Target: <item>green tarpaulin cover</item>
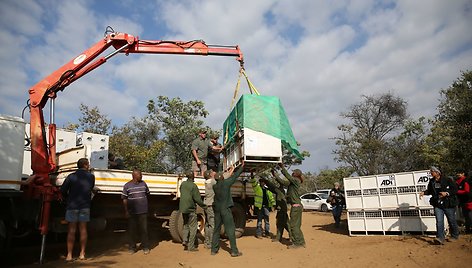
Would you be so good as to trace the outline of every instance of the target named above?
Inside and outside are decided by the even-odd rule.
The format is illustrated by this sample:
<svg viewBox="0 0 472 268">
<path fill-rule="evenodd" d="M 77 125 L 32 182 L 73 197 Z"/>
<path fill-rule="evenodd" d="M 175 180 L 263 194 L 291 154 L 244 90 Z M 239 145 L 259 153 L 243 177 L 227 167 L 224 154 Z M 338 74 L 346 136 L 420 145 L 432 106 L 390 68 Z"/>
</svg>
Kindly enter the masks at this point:
<svg viewBox="0 0 472 268">
<path fill-rule="evenodd" d="M 235 136 L 239 129 L 247 128 L 267 134 L 277 138 L 281 140 L 284 147 L 301 159 L 303 159 L 298 150 L 298 147 L 288 120 L 279 98 L 274 96 L 248 95 L 242 95 L 233 109 L 225 121 L 223 126 L 224 136 L 224 145 L 234 142 Z"/>
</svg>

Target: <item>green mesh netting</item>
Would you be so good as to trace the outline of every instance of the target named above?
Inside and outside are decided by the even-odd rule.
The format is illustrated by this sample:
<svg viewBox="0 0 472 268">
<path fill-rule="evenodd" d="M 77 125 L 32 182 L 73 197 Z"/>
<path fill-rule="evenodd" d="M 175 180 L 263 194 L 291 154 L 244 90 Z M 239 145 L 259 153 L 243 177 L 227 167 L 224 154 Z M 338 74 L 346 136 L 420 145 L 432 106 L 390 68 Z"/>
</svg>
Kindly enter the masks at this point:
<svg viewBox="0 0 472 268">
<path fill-rule="evenodd" d="M 301 159 L 303 159 L 298 150 L 298 147 L 288 120 L 279 98 L 274 96 L 248 95 L 242 95 L 233 109 L 225 121 L 223 126 L 224 136 L 224 145 L 234 142 L 235 135 L 239 129 L 247 128 L 267 134 L 277 138 L 281 140 L 284 147 Z"/>
</svg>

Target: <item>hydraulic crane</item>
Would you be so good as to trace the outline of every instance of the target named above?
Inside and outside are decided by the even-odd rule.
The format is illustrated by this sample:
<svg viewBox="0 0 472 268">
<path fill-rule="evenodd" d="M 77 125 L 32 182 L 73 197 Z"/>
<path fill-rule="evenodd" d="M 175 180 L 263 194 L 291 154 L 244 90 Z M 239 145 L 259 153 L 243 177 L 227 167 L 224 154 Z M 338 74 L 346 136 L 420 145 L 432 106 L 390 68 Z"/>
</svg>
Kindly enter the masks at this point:
<svg viewBox="0 0 472 268">
<path fill-rule="evenodd" d="M 239 46 L 208 45 L 202 40 L 185 41 L 141 40 L 131 34 L 115 32 L 108 26 L 104 38 L 46 77 L 29 89 L 31 154 L 32 171 L 38 176 L 28 189 L 27 194 L 33 198 L 40 198 L 42 202 L 39 227 L 42 236 L 42 242 L 40 260 L 41 264 L 43 258 L 46 234 L 48 233 L 48 226 L 50 214 L 51 202 L 60 198 L 59 189 L 50 183 L 50 174 L 56 170 L 56 150 L 55 146 L 56 128 L 54 121 L 54 101 L 59 91 L 63 91 L 70 84 L 107 62 L 110 58 L 119 53 L 129 54 L 134 53 L 159 54 L 195 55 L 208 56 L 225 56 L 236 57 L 242 69 L 244 64 L 242 55 Z M 47 144 L 43 110 L 49 99 L 51 107 L 48 132 L 50 144 Z M 107 55 L 99 57 L 105 51 L 112 47 L 116 50 Z"/>
</svg>

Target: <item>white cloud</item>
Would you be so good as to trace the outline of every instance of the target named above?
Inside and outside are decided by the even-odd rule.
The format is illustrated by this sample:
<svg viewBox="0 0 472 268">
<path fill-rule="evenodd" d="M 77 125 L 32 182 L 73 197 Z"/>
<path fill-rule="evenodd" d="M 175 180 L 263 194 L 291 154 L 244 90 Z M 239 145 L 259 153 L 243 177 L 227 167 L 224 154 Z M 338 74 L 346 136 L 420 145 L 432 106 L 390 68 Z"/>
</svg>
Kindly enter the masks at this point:
<svg viewBox="0 0 472 268">
<path fill-rule="evenodd" d="M 10 31 L 15 34 L 24 35 L 30 36 L 35 35 L 43 30 L 42 24 L 39 22 L 43 13 L 43 9 L 36 2 L 32 1 L 1 0 L 0 3 L 0 25 L 2 25 L 2 29 L 6 29 Z"/>
<path fill-rule="evenodd" d="M 0 112 L 15 115 L 21 115 L 22 108 L 26 105 L 27 95 L 27 84 L 28 74 L 24 71 L 26 67 L 24 63 L 24 59 L 30 52 L 25 48 L 29 38 L 42 30 L 39 20 L 42 13 L 41 9 L 35 2 L 27 2 L 23 5 L 16 1 L 0 1 L 0 42 L 3 48 L 0 52 L 0 108 Z"/>
<path fill-rule="evenodd" d="M 101 112 L 111 118 L 116 119 L 112 121 L 122 120 L 126 121 L 134 114 L 129 112 L 135 110 L 138 105 L 135 94 L 130 95 L 114 90 L 112 84 L 107 81 L 100 81 L 93 79 L 95 80 L 89 80 L 79 81 L 75 84 L 67 88 L 67 92 L 61 93 L 64 95 L 56 99 L 56 109 L 62 112 L 57 114 L 57 120 L 62 121 L 67 121 L 75 122 L 78 120 L 79 110 L 79 105 L 82 103 L 90 107 L 98 107 Z"/>
<path fill-rule="evenodd" d="M 139 15 L 144 9 L 127 0 L 119 4 L 128 8 L 118 15 L 91 9 L 92 1 L 45 2 L 35 1 L 23 2 L 13 1 L 1 2 L 1 12 L 8 11 L 5 17 L 0 18 L 0 41 L 10 50 L 0 52 L 0 74 L 11 79 L 0 81 L 0 113 L 9 113 L 22 109 L 27 93 L 14 91 L 19 88 L 24 90 L 98 41 L 103 35 L 104 27 L 109 24 L 117 30 L 148 39 L 163 39 L 182 40 L 203 39 L 210 44 L 240 45 L 246 60 L 246 72 L 262 94 L 280 96 L 296 138 L 302 145 L 301 149 L 310 151 L 312 155 L 301 168 L 314 172 L 323 167 L 336 165 L 333 160 L 334 141 L 330 139 L 338 134 L 336 127 L 344 121 L 339 114 L 361 99 L 362 94 L 371 95 L 390 91 L 408 101 L 410 113 L 416 117 L 423 115 L 432 116 L 438 103 L 439 90 L 448 86 L 459 76 L 461 70 L 471 69 L 472 55 L 472 37 L 468 34 L 472 19 L 470 1 L 430 1 L 426 4 L 416 1 L 268 1 L 186 1 L 145 1 L 146 11 L 155 15 L 153 23 Z M 148 100 L 159 95 L 178 97 L 185 101 L 203 100 L 210 115 L 204 122 L 214 128 L 220 128 L 227 115 L 238 73 L 238 64 L 233 58 L 162 55 L 118 55 L 62 92 L 57 102 L 58 119 L 65 122 L 77 120 L 79 103 L 98 107 L 116 122 L 127 121 L 129 117 L 143 115 Z M 156 25 L 163 26 L 170 32 L 156 32 Z M 249 92 L 243 80 L 241 86 L 241 93 Z"/>
<path fill-rule="evenodd" d="M 361 21 L 360 26 L 363 31 L 372 36 L 381 35 L 389 33 L 391 34 L 396 28 L 397 24 L 400 20 L 401 14 L 399 14 L 399 10 L 394 9 L 390 9 L 386 10 L 380 10 L 373 13 L 363 21 Z"/>
<path fill-rule="evenodd" d="M 161 1 L 161 8 L 156 20 L 165 22 L 167 26 L 173 30 L 180 37 L 184 37 L 186 40 L 194 38 L 201 38 L 219 43 L 224 43 L 237 42 L 258 28 L 262 22 L 263 18 L 263 14 L 272 3 L 270 0 L 256 1 L 251 1 L 247 0 L 243 1 L 187 1 Z"/>
</svg>

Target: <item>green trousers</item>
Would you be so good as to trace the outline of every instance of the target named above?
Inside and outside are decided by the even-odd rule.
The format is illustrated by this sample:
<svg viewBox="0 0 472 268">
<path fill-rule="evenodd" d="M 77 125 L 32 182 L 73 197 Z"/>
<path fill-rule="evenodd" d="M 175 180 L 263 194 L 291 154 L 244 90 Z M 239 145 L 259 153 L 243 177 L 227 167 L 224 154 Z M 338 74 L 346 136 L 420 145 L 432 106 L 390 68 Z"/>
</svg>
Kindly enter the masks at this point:
<svg viewBox="0 0 472 268">
<path fill-rule="evenodd" d="M 215 215 L 212 206 L 208 206 L 205 210 L 205 238 L 204 243 L 207 248 L 211 248 L 213 234 L 214 230 L 215 220 Z"/>
<path fill-rule="evenodd" d="M 288 223 L 288 219 L 287 208 L 285 204 L 285 208 L 281 206 L 280 209 L 277 210 L 276 219 L 276 228 L 277 226 L 276 240 L 280 241 L 282 239 L 284 230 L 285 228 L 288 232 L 290 238 L 290 229 Z"/>
<path fill-rule="evenodd" d="M 291 239 L 293 244 L 301 246 L 301 245 L 305 245 L 304 235 L 303 234 L 301 230 L 302 217 L 303 207 L 301 206 L 295 207 L 291 207 L 289 224 Z"/>
<path fill-rule="evenodd" d="M 211 252 L 215 253 L 219 251 L 220 245 L 220 231 L 223 223 L 224 224 L 225 232 L 230 242 L 231 251 L 234 255 L 239 253 L 236 243 L 235 230 L 235 226 L 231 210 L 231 208 L 225 208 L 223 209 L 214 209 L 215 215 L 215 224 L 214 231 L 212 239 Z"/>
<path fill-rule="evenodd" d="M 188 251 L 189 250 L 194 249 L 197 244 L 198 246 L 198 241 L 196 240 L 197 228 L 198 228 L 197 221 L 197 215 L 194 211 L 190 213 L 182 213 L 183 219 L 183 244 L 184 242 L 187 246 Z"/>
</svg>

